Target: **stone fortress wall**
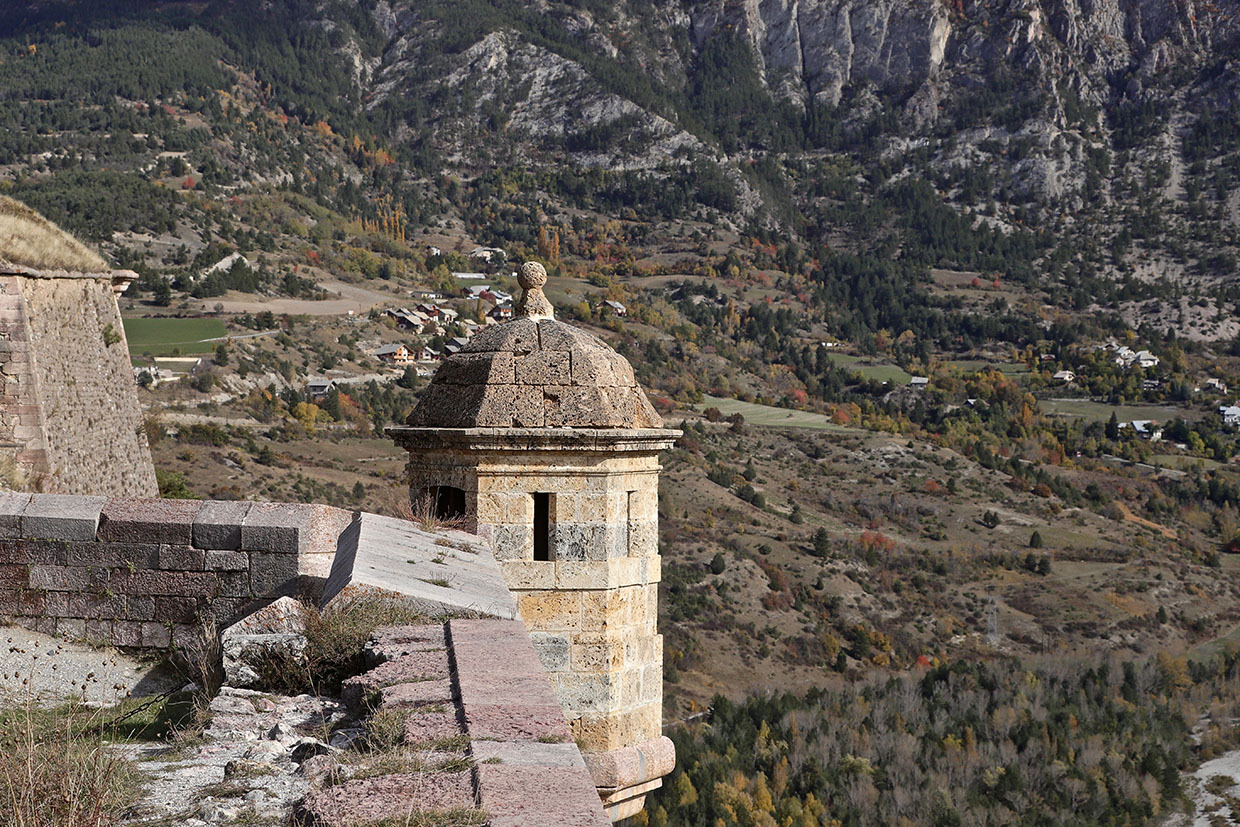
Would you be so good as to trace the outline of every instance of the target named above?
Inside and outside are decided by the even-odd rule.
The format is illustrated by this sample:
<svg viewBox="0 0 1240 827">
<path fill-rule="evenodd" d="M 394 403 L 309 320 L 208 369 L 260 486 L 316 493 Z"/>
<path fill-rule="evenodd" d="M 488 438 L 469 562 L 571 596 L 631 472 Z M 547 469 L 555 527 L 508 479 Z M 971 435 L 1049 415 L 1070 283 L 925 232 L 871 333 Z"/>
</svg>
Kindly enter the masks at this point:
<svg viewBox="0 0 1240 827">
<path fill-rule="evenodd" d="M 294 594 L 327 578 L 341 537 L 354 520 L 352 512 L 316 505 L 178 500 L 134 500 L 54 494 L 0 494 L 0 615 L 36 631 L 130 648 L 155 649 L 192 646 L 202 633 L 202 623 L 209 618 L 222 628 L 278 596 Z"/>
<path fill-rule="evenodd" d="M 573 740 L 553 686 L 533 646 L 488 545 L 459 531 L 427 532 L 406 521 L 317 505 L 115 498 L 51 494 L 0 494 L 0 616 L 37 631 L 150 652 L 195 649 L 213 619 L 220 629 L 285 595 L 320 596 L 324 604 L 358 586 L 408 600 L 428 611 L 427 625 L 377 629 L 366 651 L 372 670 L 346 680 L 343 695 L 358 716 L 377 710 L 407 712 L 406 735 L 415 739 L 462 738 L 475 765 L 467 773 L 395 772 L 313 789 L 297 806 L 308 824 L 346 825 L 451 806 L 482 814 L 493 827 L 518 827 L 529 824 L 604 827 L 612 822 L 596 787 L 596 773 Z M 671 752 L 658 756 L 632 755 L 637 767 L 661 760 L 660 774 L 672 770 Z M 452 619 L 434 623 L 437 613 Z"/>
<path fill-rule="evenodd" d="M 133 273 L 84 274 L 38 271 L 4 265 L 0 272 L 0 452 L 14 460 L 19 478 L 9 481 L 17 487 L 66 493 L 140 497 L 157 495 L 156 479 L 136 394 L 117 391 L 133 387 L 128 348 L 114 290 L 126 286 Z"/>
</svg>

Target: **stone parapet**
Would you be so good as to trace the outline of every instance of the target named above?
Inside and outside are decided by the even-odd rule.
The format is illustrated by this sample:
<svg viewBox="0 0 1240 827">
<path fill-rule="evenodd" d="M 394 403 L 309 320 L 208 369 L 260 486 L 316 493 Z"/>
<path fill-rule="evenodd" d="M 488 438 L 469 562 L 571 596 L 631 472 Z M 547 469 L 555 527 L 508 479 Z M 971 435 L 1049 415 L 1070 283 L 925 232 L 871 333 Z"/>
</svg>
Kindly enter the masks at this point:
<svg viewBox="0 0 1240 827">
<path fill-rule="evenodd" d="M 112 498 L 50 494 L 0 494 L 0 613 L 20 625 L 47 633 L 92 639 L 115 646 L 138 649 L 162 649 L 195 644 L 204 619 L 227 625 L 277 596 L 317 590 L 342 533 L 356 518 L 351 512 L 315 505 Z"/>
</svg>

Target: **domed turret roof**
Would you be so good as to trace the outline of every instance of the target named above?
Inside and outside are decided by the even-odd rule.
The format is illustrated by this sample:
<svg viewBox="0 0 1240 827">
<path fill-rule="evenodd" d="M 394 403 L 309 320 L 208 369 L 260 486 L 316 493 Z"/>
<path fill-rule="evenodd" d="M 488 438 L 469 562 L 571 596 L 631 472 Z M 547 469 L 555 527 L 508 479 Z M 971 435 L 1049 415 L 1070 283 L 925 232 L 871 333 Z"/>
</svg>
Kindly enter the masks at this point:
<svg viewBox="0 0 1240 827">
<path fill-rule="evenodd" d="M 525 264 L 519 280 L 526 291 L 517 309 L 518 317 L 480 332 L 460 351 L 444 361 L 406 423 L 411 426 L 449 428 L 661 428 L 663 423 L 638 385 L 629 362 L 596 336 L 551 318 L 552 310 L 541 289 L 546 277 L 540 265 Z"/>
</svg>

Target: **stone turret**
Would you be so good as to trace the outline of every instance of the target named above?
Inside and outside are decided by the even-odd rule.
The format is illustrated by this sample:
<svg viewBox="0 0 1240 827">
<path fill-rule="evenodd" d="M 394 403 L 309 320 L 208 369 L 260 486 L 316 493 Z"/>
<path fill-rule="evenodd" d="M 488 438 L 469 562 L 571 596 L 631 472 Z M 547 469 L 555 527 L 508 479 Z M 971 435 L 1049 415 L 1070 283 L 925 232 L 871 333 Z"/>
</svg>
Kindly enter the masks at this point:
<svg viewBox="0 0 1240 827">
<path fill-rule="evenodd" d="M 485 330 L 441 366 L 406 426 L 388 431 L 410 454 L 407 466 L 411 497 L 490 539 L 508 584 L 613 821 L 634 814 L 675 764 L 671 742 L 661 735 L 662 637 L 657 633 L 658 535 L 658 452 L 672 447 L 680 432 L 666 429 L 635 380 L 630 363 L 598 338 L 557 320 L 542 289 L 547 277 L 541 265 L 527 262 L 518 279 L 525 291 L 513 320 Z"/>
</svg>

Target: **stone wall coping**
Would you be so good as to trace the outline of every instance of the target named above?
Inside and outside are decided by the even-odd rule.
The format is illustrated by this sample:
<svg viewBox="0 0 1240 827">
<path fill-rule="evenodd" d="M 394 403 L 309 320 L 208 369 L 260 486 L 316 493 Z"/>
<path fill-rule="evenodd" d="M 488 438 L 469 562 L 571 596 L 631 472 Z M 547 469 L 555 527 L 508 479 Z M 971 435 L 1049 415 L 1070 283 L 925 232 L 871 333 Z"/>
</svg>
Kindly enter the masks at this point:
<svg viewBox="0 0 1240 827">
<path fill-rule="evenodd" d="M 341 533 L 322 594 L 321 605 L 325 607 L 340 595 L 347 595 L 357 588 L 370 588 L 400 596 L 432 617 L 463 612 L 503 618 L 517 618 L 516 604 L 490 547 L 477 536 L 445 528 L 429 531 L 412 522 L 363 512 L 345 531 Z"/>
<path fill-rule="evenodd" d="M 106 280 L 113 282 L 120 280 L 127 283 L 138 278 L 138 274 L 131 270 L 104 270 L 96 272 L 37 269 L 16 264 L 0 259 L 0 275 L 45 279 L 73 279 Z"/>
<path fill-rule="evenodd" d="M 636 429 L 614 428 L 447 428 L 390 426 L 385 431 L 396 443 L 410 452 L 430 449 L 475 451 L 483 450 L 519 452 L 535 451 L 596 453 L 655 452 L 671 449 L 683 432 L 675 429 L 650 428 Z"/>
<path fill-rule="evenodd" d="M 478 800 L 493 827 L 520 827 L 531 824 L 611 827 L 597 787 L 569 730 L 553 687 L 520 620 L 481 620 L 455 619 L 448 621 L 446 642 L 451 654 L 456 695 L 474 761 Z"/>
<path fill-rule="evenodd" d="M 214 550 L 226 549 L 289 554 L 334 553 L 339 532 L 355 518 L 353 513 L 327 506 L 296 503 L 182 500 L 151 498 L 113 498 L 83 495 L 0 492 L 0 538 L 87 541 L 106 543 L 170 543 Z"/>
</svg>

